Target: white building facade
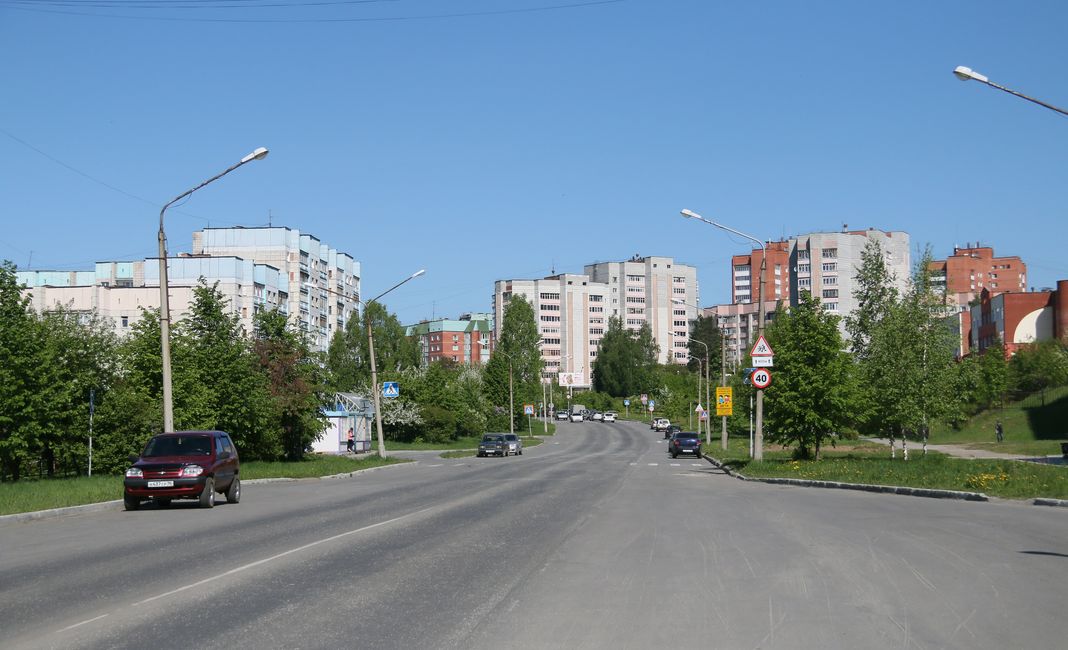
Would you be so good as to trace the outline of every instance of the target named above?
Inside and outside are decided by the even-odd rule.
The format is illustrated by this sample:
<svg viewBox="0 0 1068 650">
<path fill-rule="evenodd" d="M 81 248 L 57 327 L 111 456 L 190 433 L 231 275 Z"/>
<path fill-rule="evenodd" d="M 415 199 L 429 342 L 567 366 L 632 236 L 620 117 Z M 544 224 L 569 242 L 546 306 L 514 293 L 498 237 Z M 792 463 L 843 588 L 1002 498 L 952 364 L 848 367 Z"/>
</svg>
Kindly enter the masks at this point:
<svg viewBox="0 0 1068 650">
<path fill-rule="evenodd" d="M 686 363 L 686 338 L 689 333 L 689 321 L 696 319 L 699 298 L 695 267 L 677 264 L 669 257 L 636 257 L 626 262 L 606 262 L 587 265 L 584 274 L 561 274 L 535 280 L 498 280 L 494 289 L 494 339 L 499 338 L 505 308 L 512 296 L 521 295 L 532 304 L 542 343 L 543 377 L 565 385 L 584 388 L 592 385 L 592 364 L 596 360 L 601 339 L 607 329 L 609 318 L 618 316 L 626 329 L 637 332 L 645 323 L 649 326 L 660 351 L 660 362 Z"/>
</svg>

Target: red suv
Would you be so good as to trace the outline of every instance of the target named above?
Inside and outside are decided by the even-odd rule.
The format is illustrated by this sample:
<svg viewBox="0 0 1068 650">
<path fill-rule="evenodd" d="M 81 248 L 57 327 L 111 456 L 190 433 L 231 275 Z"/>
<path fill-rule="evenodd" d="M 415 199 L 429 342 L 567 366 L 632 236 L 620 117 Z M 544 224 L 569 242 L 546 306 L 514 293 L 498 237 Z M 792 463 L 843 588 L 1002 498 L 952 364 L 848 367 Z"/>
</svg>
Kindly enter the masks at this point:
<svg viewBox="0 0 1068 650">
<path fill-rule="evenodd" d="M 126 510 L 137 510 L 143 500 L 151 500 L 161 507 L 167 507 L 173 499 L 197 499 L 201 507 L 210 508 L 214 506 L 216 493 L 225 494 L 228 503 L 238 503 L 240 496 L 239 460 L 237 451 L 228 434 L 220 431 L 185 431 L 156 435 L 147 444 L 139 457 L 131 455 L 132 466 L 126 470 L 124 484 L 124 502 Z"/>
</svg>

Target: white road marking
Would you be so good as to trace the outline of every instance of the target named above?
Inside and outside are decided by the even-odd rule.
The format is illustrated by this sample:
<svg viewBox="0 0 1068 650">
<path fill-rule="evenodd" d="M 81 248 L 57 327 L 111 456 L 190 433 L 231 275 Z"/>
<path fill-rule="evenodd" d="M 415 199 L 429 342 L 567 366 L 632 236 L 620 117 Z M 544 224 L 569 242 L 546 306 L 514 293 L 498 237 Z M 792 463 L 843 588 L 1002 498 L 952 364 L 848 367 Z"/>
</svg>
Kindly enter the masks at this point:
<svg viewBox="0 0 1068 650">
<path fill-rule="evenodd" d="M 430 465 L 427 465 L 427 467 L 440 467 L 444 465 L 442 464 L 434 464 Z"/>
<path fill-rule="evenodd" d="M 698 467 L 700 467 L 704 465 L 701 463 L 692 463 L 691 466 Z"/>
<path fill-rule="evenodd" d="M 637 462 L 633 462 L 629 463 L 630 466 L 634 466 L 637 465 Z"/>
<path fill-rule="evenodd" d="M 60 629 L 57 633 L 67 631 L 92 622 L 99 620 L 108 616 L 108 614 L 105 614 L 89 619 L 83 621 Z"/>
<path fill-rule="evenodd" d="M 273 561 L 304 550 L 349 536 L 394 523 L 428 511 L 434 508 L 426 508 L 405 515 L 321 539 L 227 571 L 222 573 L 133 603 L 136 606 L 152 602 L 220 579 Z"/>
<path fill-rule="evenodd" d="M 671 463 L 670 466 L 675 467 L 679 467 L 682 465 L 679 463 Z"/>
<path fill-rule="evenodd" d="M 648 463 L 648 466 L 658 466 L 658 463 Z"/>
</svg>

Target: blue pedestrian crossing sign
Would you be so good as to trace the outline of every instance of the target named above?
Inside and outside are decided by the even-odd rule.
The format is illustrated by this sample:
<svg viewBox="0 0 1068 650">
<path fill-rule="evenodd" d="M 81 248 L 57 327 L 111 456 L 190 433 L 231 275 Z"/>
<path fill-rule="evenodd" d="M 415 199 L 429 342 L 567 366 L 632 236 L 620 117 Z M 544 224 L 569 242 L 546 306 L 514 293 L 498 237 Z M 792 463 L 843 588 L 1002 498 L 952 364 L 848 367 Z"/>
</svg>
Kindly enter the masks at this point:
<svg viewBox="0 0 1068 650">
<path fill-rule="evenodd" d="M 399 397 L 399 382 L 383 382 L 382 389 L 382 396 L 386 398 L 395 398 Z"/>
</svg>

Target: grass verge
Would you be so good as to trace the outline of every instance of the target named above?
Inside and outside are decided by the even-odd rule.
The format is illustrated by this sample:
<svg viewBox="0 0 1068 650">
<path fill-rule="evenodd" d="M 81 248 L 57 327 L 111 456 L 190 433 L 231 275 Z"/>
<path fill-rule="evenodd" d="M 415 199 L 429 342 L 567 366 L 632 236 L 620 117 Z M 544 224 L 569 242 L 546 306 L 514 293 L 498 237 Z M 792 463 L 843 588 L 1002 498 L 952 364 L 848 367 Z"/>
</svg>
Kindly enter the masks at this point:
<svg viewBox="0 0 1068 650">
<path fill-rule="evenodd" d="M 0 483 L 0 515 L 12 514 L 88 504 L 121 499 L 123 492 L 123 476 L 98 475 L 98 476 L 32 480 Z M 241 466 L 241 477 L 246 480 L 261 478 L 310 478 L 343 473 L 407 461 L 391 458 L 382 459 L 375 454 L 356 458 L 345 456 L 316 455 L 300 462 L 243 462 Z"/>
<path fill-rule="evenodd" d="M 910 450 L 910 461 L 903 461 L 899 448 L 896 459 L 891 460 L 887 446 L 859 441 L 842 444 L 827 450 L 821 461 L 798 461 L 791 458 L 790 451 L 766 446 L 762 462 L 752 462 L 748 457 L 748 440 L 740 440 L 731 444 L 726 455 L 715 443 L 707 452 L 723 460 L 731 468 L 751 477 L 772 478 L 786 478 L 978 492 L 1003 498 L 1026 499 L 1038 497 L 1068 499 L 1068 467 L 1009 460 L 969 459 L 954 458 L 931 451 L 925 457 L 914 445 Z"/>
</svg>

